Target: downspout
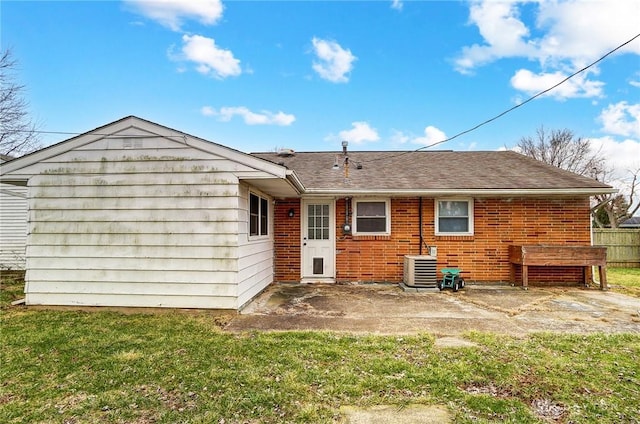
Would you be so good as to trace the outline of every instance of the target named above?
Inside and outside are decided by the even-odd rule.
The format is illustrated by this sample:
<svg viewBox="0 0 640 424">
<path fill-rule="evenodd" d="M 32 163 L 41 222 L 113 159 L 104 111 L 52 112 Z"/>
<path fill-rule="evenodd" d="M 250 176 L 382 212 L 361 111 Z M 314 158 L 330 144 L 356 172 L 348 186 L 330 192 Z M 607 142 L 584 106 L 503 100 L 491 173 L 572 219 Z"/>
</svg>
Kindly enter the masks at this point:
<svg viewBox="0 0 640 424">
<path fill-rule="evenodd" d="M 419 251 L 419 255 L 422 255 L 423 251 L 423 227 L 422 220 L 423 222 L 422 209 L 422 197 L 419 197 L 419 244 L 420 242 Z"/>
</svg>

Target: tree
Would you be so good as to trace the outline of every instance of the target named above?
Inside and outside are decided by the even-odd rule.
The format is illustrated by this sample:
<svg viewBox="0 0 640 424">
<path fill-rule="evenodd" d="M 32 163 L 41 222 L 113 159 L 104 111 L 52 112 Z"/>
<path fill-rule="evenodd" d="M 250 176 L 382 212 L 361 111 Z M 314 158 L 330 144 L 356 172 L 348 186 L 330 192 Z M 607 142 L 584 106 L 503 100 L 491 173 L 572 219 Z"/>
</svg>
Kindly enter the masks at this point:
<svg viewBox="0 0 640 424">
<path fill-rule="evenodd" d="M 38 125 L 30 117 L 28 111 L 28 104 L 23 96 L 25 86 L 16 83 L 14 77 L 17 62 L 13 58 L 9 49 L 0 53 L 0 154 L 11 156 L 18 156 L 36 150 L 39 146 Z"/>
<path fill-rule="evenodd" d="M 630 176 L 628 190 L 628 198 L 623 194 L 603 194 L 594 196 L 596 204 L 592 209 L 592 213 L 594 224 L 600 228 L 610 227 L 617 228 L 621 223 L 630 218 L 640 209 L 640 203 L 635 197 L 640 189 L 640 167 L 634 171 L 628 171 Z M 603 174 L 603 180 L 607 178 L 607 174 Z"/>
<path fill-rule="evenodd" d="M 592 152 L 589 140 L 574 136 L 573 132 L 567 129 L 557 130 L 552 130 L 548 133 L 542 126 L 537 129 L 537 138 L 523 137 L 516 146 L 522 154 L 536 159 L 559 168 L 585 176 L 592 177 L 605 172 L 605 158 L 598 152 Z"/>
<path fill-rule="evenodd" d="M 542 126 L 537 131 L 537 138 L 523 137 L 515 147 L 523 154 L 559 168 L 607 183 L 612 180 L 612 170 L 608 168 L 605 157 L 598 151 L 593 151 L 589 140 L 574 136 L 573 132 L 567 129 L 546 131 Z M 634 197 L 640 188 L 640 168 L 631 174 L 631 180 L 628 199 L 624 194 L 605 194 L 594 196 L 595 204 L 591 210 L 594 224 L 600 227 L 610 226 L 616 228 L 625 220 L 634 215 L 638 210 L 640 205 Z"/>
</svg>

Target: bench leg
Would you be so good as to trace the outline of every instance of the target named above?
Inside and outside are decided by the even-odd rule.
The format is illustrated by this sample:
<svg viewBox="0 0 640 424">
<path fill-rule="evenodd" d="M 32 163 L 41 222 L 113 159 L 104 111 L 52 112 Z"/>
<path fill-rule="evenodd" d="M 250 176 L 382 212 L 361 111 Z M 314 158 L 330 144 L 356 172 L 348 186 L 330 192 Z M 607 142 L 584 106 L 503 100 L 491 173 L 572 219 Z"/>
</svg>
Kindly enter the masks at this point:
<svg viewBox="0 0 640 424">
<path fill-rule="evenodd" d="M 522 285 L 523 289 L 527 290 L 528 288 L 528 265 L 524 265 L 523 263 L 522 268 Z"/>
<path fill-rule="evenodd" d="M 607 290 L 608 288 L 606 277 L 606 265 L 601 265 L 597 268 L 599 268 L 600 290 Z"/>
<path fill-rule="evenodd" d="M 586 266 L 584 267 L 583 268 L 583 283 L 585 287 L 588 287 L 593 281 L 593 276 L 592 267 L 590 266 Z"/>
</svg>

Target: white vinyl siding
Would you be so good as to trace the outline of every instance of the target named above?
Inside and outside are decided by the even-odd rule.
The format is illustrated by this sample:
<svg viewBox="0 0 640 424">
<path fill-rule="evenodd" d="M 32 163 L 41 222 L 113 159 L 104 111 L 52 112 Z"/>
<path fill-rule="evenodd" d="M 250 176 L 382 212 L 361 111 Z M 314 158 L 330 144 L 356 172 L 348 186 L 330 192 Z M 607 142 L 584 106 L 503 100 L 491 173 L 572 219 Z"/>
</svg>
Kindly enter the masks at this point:
<svg viewBox="0 0 640 424">
<path fill-rule="evenodd" d="M 440 199 L 435 202 L 435 232 L 439 235 L 472 235 L 474 231 L 473 212 L 473 199 Z"/>
<path fill-rule="evenodd" d="M 187 146 L 181 138 L 169 139 L 152 137 L 143 139 L 100 139 L 36 163 L 19 172 L 35 175 L 29 179 L 29 232 L 27 248 L 26 304 L 235 309 L 271 282 L 273 270 L 269 241 L 256 252 L 238 245 L 240 231 L 246 243 L 246 194 L 240 195 L 240 182 L 235 173 L 265 178 L 264 172 L 215 154 Z M 242 286 L 241 280 L 253 282 L 246 287 Z M 130 128 L 130 133 L 139 134 L 140 129 Z M 265 258 L 256 261 L 256 254 Z"/>
<path fill-rule="evenodd" d="M 27 212 L 28 204 L 27 195 L 29 189 L 25 186 L 16 186 L 8 184 L 0 184 L 0 270 L 21 270 L 25 269 L 25 255 L 27 232 L 27 220 L 28 216 Z"/>
<path fill-rule="evenodd" d="M 264 194 L 251 191 L 246 184 L 240 184 L 240 195 L 239 222 L 246 222 L 244 229 L 241 227 L 238 233 L 239 258 L 238 265 L 238 303 L 240 308 L 273 282 L 274 269 L 273 236 L 272 221 L 273 213 L 272 208 L 268 207 L 272 200 Z M 262 223 L 260 228 L 265 234 L 261 236 L 251 236 L 250 219 L 251 212 L 250 201 L 251 197 L 257 197 L 262 205 L 259 211 L 265 211 L 266 217 L 257 220 Z"/>
</svg>

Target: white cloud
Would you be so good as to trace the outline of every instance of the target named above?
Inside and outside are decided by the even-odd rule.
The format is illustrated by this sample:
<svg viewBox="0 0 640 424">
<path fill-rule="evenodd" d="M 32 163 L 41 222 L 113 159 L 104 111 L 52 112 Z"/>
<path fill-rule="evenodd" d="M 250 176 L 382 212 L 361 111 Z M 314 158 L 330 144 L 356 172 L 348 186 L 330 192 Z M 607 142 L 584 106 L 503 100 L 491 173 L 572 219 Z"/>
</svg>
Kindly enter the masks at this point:
<svg viewBox="0 0 640 424">
<path fill-rule="evenodd" d="M 519 69 L 510 80 L 512 86 L 516 89 L 527 93 L 531 95 L 536 94 L 553 86 L 569 76 L 561 71 L 549 72 L 544 72 L 537 74 L 525 69 Z M 578 97 L 601 97 L 603 94 L 603 87 L 604 83 L 588 79 L 588 73 L 583 73 L 577 75 L 545 94 L 547 96 L 552 96 L 560 99 Z"/>
<path fill-rule="evenodd" d="M 314 61 L 312 67 L 318 74 L 322 78 L 332 82 L 348 82 L 348 75 L 353 68 L 353 62 L 358 58 L 353 55 L 349 49 L 343 49 L 337 42 L 320 39 L 315 37 L 312 40 L 314 51 L 318 61 Z"/>
<path fill-rule="evenodd" d="M 254 112 L 243 106 L 235 107 L 223 107 L 218 110 L 215 109 L 210 106 L 205 106 L 201 108 L 201 113 L 205 116 L 217 116 L 220 121 L 227 122 L 231 120 L 235 116 L 240 116 L 247 125 L 267 125 L 290 126 L 295 120 L 295 116 L 291 114 L 287 114 L 280 111 L 276 113 L 263 110 L 258 113 Z"/>
<path fill-rule="evenodd" d="M 539 41 L 539 55 L 542 60 L 558 58 L 566 58 L 571 60 L 576 67 L 585 65 L 611 50 L 638 33 L 638 17 L 640 13 L 640 3 L 634 0 L 571 0 L 567 1 L 540 1 L 537 27 L 549 30 Z M 640 54 L 640 39 L 622 48 L 623 52 Z"/>
<path fill-rule="evenodd" d="M 376 129 L 372 128 L 367 122 L 360 121 L 356 122 L 352 122 L 352 128 L 349 130 L 344 130 L 339 132 L 339 136 L 341 140 L 345 140 L 351 143 L 359 144 L 367 142 L 374 142 L 380 139 L 379 135 Z"/>
<path fill-rule="evenodd" d="M 568 75 L 584 67 L 637 34 L 637 18 L 640 14 L 640 3 L 632 0 L 609 1 L 605 0 L 559 0 L 555 1 L 535 0 L 516 1 L 475 0 L 470 5 L 469 22 L 478 28 L 484 42 L 464 47 L 455 61 L 455 69 L 464 74 L 472 73 L 475 68 L 503 58 L 525 58 L 539 63 L 541 71 L 520 70 L 513 76 L 512 83 L 514 87 L 532 94 L 550 87 L 541 83 L 563 75 Z M 603 83 L 578 75 L 551 94 L 559 98 L 574 97 L 601 97 Z M 621 49 L 618 53 L 640 54 L 640 38 Z M 535 15 L 535 28 L 528 27 L 520 17 L 526 3 L 527 13 Z"/>
<path fill-rule="evenodd" d="M 464 48 L 460 57 L 455 61 L 457 70 L 465 74 L 474 68 L 503 57 L 530 55 L 534 53 L 535 48 L 523 39 L 529 35 L 529 30 L 519 18 L 519 12 L 515 1 L 503 1 L 499 2 L 491 1 L 476 2 L 471 3 L 469 21 L 476 25 L 485 42 L 483 45 L 475 44 Z"/>
<path fill-rule="evenodd" d="M 395 146 L 402 145 L 410 141 L 410 137 L 401 131 L 393 129 L 392 133 L 390 138 L 391 144 Z"/>
<path fill-rule="evenodd" d="M 201 114 L 205 116 L 215 116 L 217 113 L 215 109 L 210 106 L 203 106 L 201 109 Z"/>
<path fill-rule="evenodd" d="M 629 171 L 633 171 L 640 168 L 640 141 L 629 138 L 619 141 L 609 135 L 601 138 L 590 138 L 590 144 L 594 152 L 599 152 L 607 159 L 607 165 L 614 169 L 613 178 L 619 180 L 623 180 L 629 177 Z"/>
<path fill-rule="evenodd" d="M 526 1 L 511 0 L 507 1 L 484 0 L 471 3 L 469 19 L 470 23 L 477 26 L 485 43 L 464 47 L 462 53 L 455 62 L 457 69 L 461 72 L 470 72 L 476 67 L 498 59 L 510 57 L 522 57 L 538 61 L 543 65 L 551 65 L 556 67 L 559 62 L 568 61 L 573 69 L 579 69 L 617 46 L 637 33 L 637 17 L 640 13 L 640 2 L 625 0 L 616 1 L 598 0 Z M 520 18 L 520 10 L 526 4 L 535 4 L 536 22 L 536 29 L 544 33 L 538 38 L 530 37 L 531 31 Z M 640 54 L 640 39 L 622 48 L 621 52 Z"/>
<path fill-rule="evenodd" d="M 447 139 L 447 137 L 445 133 L 439 129 L 433 126 L 427 126 L 424 130 L 424 136 L 413 138 L 412 142 L 416 144 L 422 144 L 426 146 L 429 146 L 436 143 L 443 141 Z"/>
<path fill-rule="evenodd" d="M 174 31 L 180 31 L 184 20 L 187 19 L 194 19 L 205 25 L 211 25 L 217 23 L 223 15 L 223 6 L 220 0 L 123 0 L 129 5 L 138 13 L 149 18 Z"/>
<path fill-rule="evenodd" d="M 196 70 L 202 74 L 209 75 L 222 79 L 227 77 L 240 75 L 242 71 L 240 65 L 240 61 L 234 57 L 232 52 L 218 47 L 213 39 L 198 35 L 183 35 L 182 39 L 183 41 L 182 53 L 185 59 L 193 62 L 197 65 Z"/>
<path fill-rule="evenodd" d="M 426 146 L 429 146 L 435 143 L 438 143 L 447 139 L 446 133 L 434 126 L 427 126 L 424 130 L 424 135 L 418 136 L 411 134 L 407 134 L 401 131 L 393 130 L 390 139 L 392 145 L 400 146 L 407 143 L 418 144 Z"/>
<path fill-rule="evenodd" d="M 611 104 L 602 111 L 598 119 L 602 122 L 604 132 L 615 135 L 640 138 L 640 104 L 629 104 L 625 101 L 614 104 Z M 636 157 L 640 159 L 640 151 Z"/>
<path fill-rule="evenodd" d="M 403 1 L 401 0 L 392 0 L 391 8 L 398 10 L 402 10 L 403 6 Z"/>
</svg>

